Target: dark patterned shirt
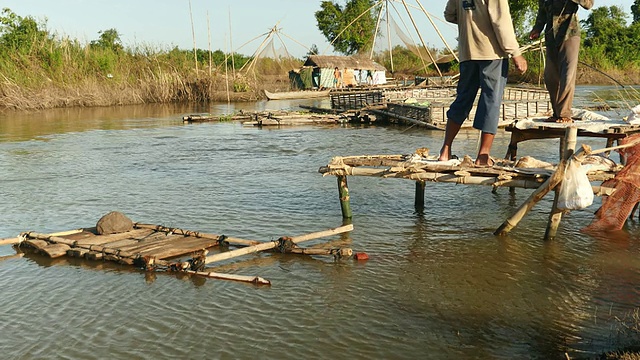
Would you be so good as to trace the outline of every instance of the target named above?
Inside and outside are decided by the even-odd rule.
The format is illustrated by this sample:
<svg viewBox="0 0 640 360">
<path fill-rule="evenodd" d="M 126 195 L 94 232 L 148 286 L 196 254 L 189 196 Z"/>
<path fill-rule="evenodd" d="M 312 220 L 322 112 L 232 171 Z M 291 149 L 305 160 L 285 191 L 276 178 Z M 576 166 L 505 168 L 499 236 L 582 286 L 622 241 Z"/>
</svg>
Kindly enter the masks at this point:
<svg viewBox="0 0 640 360">
<path fill-rule="evenodd" d="M 586 9 L 590 9 L 593 5 L 594 0 L 539 0 L 539 6 L 535 24 L 533 30 L 540 32 L 545 28 L 545 39 L 547 46 L 560 46 L 563 41 L 573 36 L 580 36 L 580 28 L 577 15 L 578 5 Z"/>
</svg>

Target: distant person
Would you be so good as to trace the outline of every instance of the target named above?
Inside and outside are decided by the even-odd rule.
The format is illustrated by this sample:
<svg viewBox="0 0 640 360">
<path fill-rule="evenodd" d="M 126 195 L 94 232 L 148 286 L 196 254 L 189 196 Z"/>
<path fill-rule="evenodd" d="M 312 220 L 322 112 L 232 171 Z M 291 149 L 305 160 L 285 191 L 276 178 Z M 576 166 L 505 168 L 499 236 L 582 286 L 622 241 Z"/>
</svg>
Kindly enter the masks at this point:
<svg viewBox="0 0 640 360">
<path fill-rule="evenodd" d="M 493 166 L 490 152 L 497 129 L 500 113 L 500 107 L 507 78 L 509 63 L 507 59 L 511 58 L 517 70 L 524 74 L 527 68 L 527 62 L 521 54 L 514 30 L 509 8 L 508 0 L 448 0 L 444 14 L 447 21 L 458 25 L 458 44 L 460 64 L 460 76 L 457 87 L 457 96 L 447 112 L 447 121 L 444 142 L 439 155 L 439 161 L 446 161 L 452 158 L 451 146 L 463 123 L 468 118 L 479 88 L 481 92 L 474 120 L 473 127 L 481 131 L 480 147 L 475 162 L 475 166 Z"/>
<path fill-rule="evenodd" d="M 373 77 L 372 72 L 371 70 L 367 70 L 366 81 L 368 85 L 373 85 Z"/>
<path fill-rule="evenodd" d="M 549 122 L 572 123 L 572 106 L 575 90 L 575 85 L 581 37 L 579 23 L 577 15 L 578 5 L 587 10 L 593 7 L 594 0 L 538 0 L 539 6 L 535 24 L 529 35 L 530 39 L 538 39 L 543 29 L 545 29 L 546 57 L 546 65 L 544 71 L 545 84 L 550 96 L 553 111 L 553 115 L 545 121 Z"/>
<path fill-rule="evenodd" d="M 342 75 L 338 67 L 335 67 L 334 72 L 334 88 L 338 88 L 341 87 L 342 79 Z"/>
</svg>

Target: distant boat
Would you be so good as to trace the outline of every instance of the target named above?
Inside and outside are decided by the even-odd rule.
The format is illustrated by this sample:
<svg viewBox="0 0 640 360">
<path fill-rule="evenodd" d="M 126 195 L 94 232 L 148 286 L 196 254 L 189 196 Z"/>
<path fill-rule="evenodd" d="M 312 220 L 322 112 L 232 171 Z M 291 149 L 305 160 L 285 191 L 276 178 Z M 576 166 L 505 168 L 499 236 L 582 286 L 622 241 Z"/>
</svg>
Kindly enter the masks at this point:
<svg viewBox="0 0 640 360">
<path fill-rule="evenodd" d="M 316 98 L 329 96 L 330 90 L 326 90 L 316 91 L 312 90 L 283 92 L 272 93 L 264 89 L 265 96 L 270 100 L 300 99 Z"/>
</svg>

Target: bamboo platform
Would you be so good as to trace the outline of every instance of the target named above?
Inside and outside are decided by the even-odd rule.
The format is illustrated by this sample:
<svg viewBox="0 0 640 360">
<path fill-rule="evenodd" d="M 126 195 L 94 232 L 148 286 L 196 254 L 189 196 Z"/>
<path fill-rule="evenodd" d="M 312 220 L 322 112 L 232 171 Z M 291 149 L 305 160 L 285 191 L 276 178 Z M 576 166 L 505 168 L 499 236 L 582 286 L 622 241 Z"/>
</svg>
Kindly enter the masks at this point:
<svg viewBox="0 0 640 360">
<path fill-rule="evenodd" d="M 29 249 L 50 258 L 69 257 L 76 257 L 94 261 L 109 261 L 131 266 L 149 271 L 159 271 L 178 272 L 213 278 L 246 282 L 257 284 L 270 284 L 270 281 L 261 277 L 219 273 L 206 268 L 206 265 L 231 259 L 241 256 L 269 250 L 283 253 L 309 255 L 325 255 L 337 258 L 350 257 L 353 253 L 351 249 L 323 247 L 300 248 L 297 243 L 348 232 L 353 229 L 353 225 L 346 225 L 333 229 L 292 237 L 282 237 L 275 241 L 262 242 L 157 225 L 138 223 L 134 223 L 131 230 L 113 234 L 99 235 L 96 227 L 73 230 L 49 234 L 44 234 L 31 231 L 22 233 L 18 238 L 4 239 L 0 240 L 0 245 L 13 244 L 22 249 Z M 213 248 L 219 248 L 217 252 L 213 253 Z M 236 249 L 229 250 L 229 246 Z"/>
<path fill-rule="evenodd" d="M 475 166 L 471 157 L 465 156 L 462 161 L 452 160 L 445 162 L 437 161 L 437 155 L 428 155 L 428 149 L 417 149 L 412 155 L 373 155 L 334 157 L 328 165 L 320 167 L 319 171 L 323 176 L 332 175 L 336 176 L 338 184 L 338 193 L 343 218 L 351 218 L 350 196 L 347 180 L 347 176 L 365 176 L 383 178 L 397 178 L 415 181 L 415 198 L 414 205 L 417 211 L 424 210 L 426 182 L 438 182 L 458 184 L 491 186 L 494 191 L 500 187 L 536 189 L 524 203 L 495 231 L 494 235 L 504 235 L 513 229 L 535 204 L 551 191 L 558 188 L 562 181 L 567 163 L 573 158 L 580 163 L 591 161 L 595 164 L 599 162 L 602 166 L 591 166 L 586 174 L 590 182 L 600 182 L 600 185 L 591 185 L 595 196 L 611 195 L 615 189 L 602 186 L 602 182 L 613 178 L 623 168 L 623 164 L 615 164 L 609 159 L 601 163 L 602 157 L 595 155 L 630 146 L 636 146 L 640 140 L 615 147 L 609 147 L 593 151 L 588 146 L 583 145 L 581 151 L 575 154 L 576 142 L 578 130 L 575 126 L 566 127 L 562 142 L 563 148 L 561 160 L 557 165 L 547 164 L 543 167 L 521 167 L 518 162 L 507 159 L 494 159 L 494 165 L 489 167 Z M 556 208 L 558 192 L 556 191 L 544 238 L 547 240 L 555 238 L 563 211 Z"/>
</svg>

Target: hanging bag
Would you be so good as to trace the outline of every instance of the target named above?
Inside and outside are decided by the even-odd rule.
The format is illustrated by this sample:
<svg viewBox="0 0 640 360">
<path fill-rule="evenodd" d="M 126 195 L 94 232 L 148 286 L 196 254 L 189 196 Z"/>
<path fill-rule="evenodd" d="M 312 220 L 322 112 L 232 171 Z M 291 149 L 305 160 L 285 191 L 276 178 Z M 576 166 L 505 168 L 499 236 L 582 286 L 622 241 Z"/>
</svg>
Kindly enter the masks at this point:
<svg viewBox="0 0 640 360">
<path fill-rule="evenodd" d="M 594 197 L 593 191 L 587 175 L 587 168 L 583 166 L 577 161 L 571 158 L 566 168 L 559 192 L 557 208 L 561 210 L 574 210 L 583 209 L 589 206 L 593 203 Z"/>
</svg>

